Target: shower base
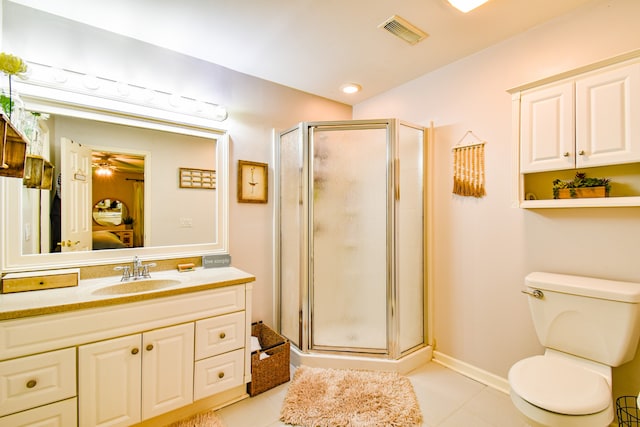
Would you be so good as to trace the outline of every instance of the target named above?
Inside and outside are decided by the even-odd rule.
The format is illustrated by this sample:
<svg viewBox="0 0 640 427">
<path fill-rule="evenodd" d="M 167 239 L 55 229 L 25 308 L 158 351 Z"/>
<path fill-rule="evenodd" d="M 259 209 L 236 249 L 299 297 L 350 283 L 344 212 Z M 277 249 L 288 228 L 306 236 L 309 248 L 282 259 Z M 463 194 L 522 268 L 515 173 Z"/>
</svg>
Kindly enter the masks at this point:
<svg viewBox="0 0 640 427">
<path fill-rule="evenodd" d="M 366 357 L 357 355 L 331 354 L 325 352 L 319 353 L 312 352 L 308 353 L 303 352 L 293 345 L 291 345 L 291 363 L 295 366 L 305 365 L 305 366 L 336 369 L 348 369 L 371 370 L 394 372 L 401 374 L 405 374 L 428 362 L 432 359 L 433 350 L 431 346 L 426 346 L 416 350 L 400 358 L 395 360 L 372 357 Z"/>
</svg>

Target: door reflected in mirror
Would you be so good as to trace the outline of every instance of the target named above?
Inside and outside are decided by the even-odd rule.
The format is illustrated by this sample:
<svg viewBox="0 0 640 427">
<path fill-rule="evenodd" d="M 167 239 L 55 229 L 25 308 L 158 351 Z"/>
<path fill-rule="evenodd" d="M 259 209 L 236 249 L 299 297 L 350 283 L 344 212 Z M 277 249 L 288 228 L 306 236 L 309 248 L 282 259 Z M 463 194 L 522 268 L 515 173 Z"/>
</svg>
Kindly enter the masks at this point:
<svg viewBox="0 0 640 427">
<path fill-rule="evenodd" d="M 145 156 L 108 151 L 92 151 L 92 167 L 93 171 L 92 184 L 92 199 L 95 203 L 92 214 L 94 223 L 92 227 L 92 249 L 104 248 L 98 238 L 102 231 L 112 232 L 121 239 L 127 239 L 125 247 L 144 247 L 144 178 Z M 122 233 L 122 229 L 131 230 L 126 233 Z"/>
</svg>

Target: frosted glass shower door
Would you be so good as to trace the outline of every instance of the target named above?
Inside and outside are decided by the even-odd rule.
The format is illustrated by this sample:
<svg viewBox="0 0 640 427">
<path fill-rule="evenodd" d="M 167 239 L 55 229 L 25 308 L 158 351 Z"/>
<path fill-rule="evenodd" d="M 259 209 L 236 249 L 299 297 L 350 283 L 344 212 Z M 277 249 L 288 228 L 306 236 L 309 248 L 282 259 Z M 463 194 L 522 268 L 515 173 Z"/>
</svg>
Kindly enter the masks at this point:
<svg viewBox="0 0 640 427">
<path fill-rule="evenodd" d="M 280 219 L 279 223 L 280 301 L 280 332 L 299 348 L 302 346 L 301 329 L 302 307 L 303 287 L 307 282 L 303 279 L 303 261 L 302 234 L 303 228 L 302 217 L 302 136 L 299 127 L 284 133 L 280 136 L 279 157 L 279 201 Z"/>
<path fill-rule="evenodd" d="M 311 219 L 310 223 L 311 243 L 311 348 L 318 349 L 387 353 L 388 246 L 387 242 L 388 216 L 388 161 L 387 126 L 379 125 L 373 128 L 310 127 L 311 186 L 309 194 Z"/>
</svg>

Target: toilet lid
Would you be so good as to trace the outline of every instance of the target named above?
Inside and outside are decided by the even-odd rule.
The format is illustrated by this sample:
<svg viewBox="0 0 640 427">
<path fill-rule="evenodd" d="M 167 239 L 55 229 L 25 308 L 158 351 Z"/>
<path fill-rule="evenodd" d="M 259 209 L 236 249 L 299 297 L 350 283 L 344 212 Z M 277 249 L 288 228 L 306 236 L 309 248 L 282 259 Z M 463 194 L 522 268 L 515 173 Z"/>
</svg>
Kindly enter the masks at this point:
<svg viewBox="0 0 640 427">
<path fill-rule="evenodd" d="M 611 389 L 603 376 L 559 358 L 540 356 L 535 356 L 520 361 L 513 365 L 509 373 L 509 382 L 514 392 L 528 402 L 543 409 L 561 414 L 574 415 L 585 415 L 599 412 L 607 408 L 611 402 Z"/>
</svg>

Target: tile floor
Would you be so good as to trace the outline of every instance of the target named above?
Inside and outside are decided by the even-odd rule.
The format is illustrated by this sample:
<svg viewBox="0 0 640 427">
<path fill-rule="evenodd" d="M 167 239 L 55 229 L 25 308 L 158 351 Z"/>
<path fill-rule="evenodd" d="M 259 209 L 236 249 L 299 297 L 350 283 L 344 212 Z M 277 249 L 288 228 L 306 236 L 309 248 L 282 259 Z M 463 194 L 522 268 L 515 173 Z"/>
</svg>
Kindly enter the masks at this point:
<svg viewBox="0 0 640 427">
<path fill-rule="evenodd" d="M 510 397 L 503 393 L 453 371 L 435 362 L 431 362 L 407 374 L 413 384 L 424 418 L 423 427 L 524 427 L 528 425 L 519 418 L 519 414 L 511 402 Z M 221 409 L 217 413 L 227 427 L 277 427 L 288 426 L 279 421 L 279 413 L 289 382 L 256 396 Z"/>
</svg>

